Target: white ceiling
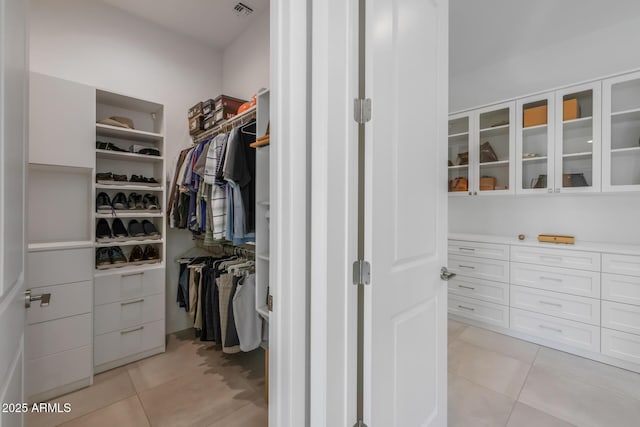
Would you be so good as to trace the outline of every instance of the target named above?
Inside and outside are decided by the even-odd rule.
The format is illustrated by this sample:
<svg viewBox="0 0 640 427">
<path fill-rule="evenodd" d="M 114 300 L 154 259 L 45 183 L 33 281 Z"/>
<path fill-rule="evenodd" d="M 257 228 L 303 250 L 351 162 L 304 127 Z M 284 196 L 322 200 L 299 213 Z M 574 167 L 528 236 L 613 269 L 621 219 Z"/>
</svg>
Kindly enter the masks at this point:
<svg viewBox="0 0 640 427">
<path fill-rule="evenodd" d="M 226 47 L 251 24 L 254 18 L 269 8 L 269 0 L 128 0 L 102 0 L 103 2 L 143 19 L 153 22 L 167 29 L 193 38 L 215 48 L 222 49 Z M 250 16 L 238 16 L 233 8 L 239 1 L 255 10 Z"/>
<path fill-rule="evenodd" d="M 558 40 L 566 40 L 640 15 L 640 1 L 634 0 L 450 0 L 450 72 L 454 75 L 513 56 L 549 46 Z"/>
</svg>

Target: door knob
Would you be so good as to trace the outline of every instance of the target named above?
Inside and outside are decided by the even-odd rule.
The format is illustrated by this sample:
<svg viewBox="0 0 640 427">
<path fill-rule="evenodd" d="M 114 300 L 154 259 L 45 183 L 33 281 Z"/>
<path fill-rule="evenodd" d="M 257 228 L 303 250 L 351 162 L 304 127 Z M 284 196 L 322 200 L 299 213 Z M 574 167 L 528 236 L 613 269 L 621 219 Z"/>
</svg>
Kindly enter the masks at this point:
<svg viewBox="0 0 640 427">
<path fill-rule="evenodd" d="M 45 307 L 49 306 L 51 295 L 50 293 L 46 293 L 39 295 L 32 295 L 30 290 L 25 290 L 25 307 L 28 308 L 31 306 L 31 302 L 36 301 L 40 301 L 40 306 Z"/>
<path fill-rule="evenodd" d="M 447 281 L 451 278 L 457 275 L 456 274 L 456 273 L 449 272 L 447 268 L 448 267 L 442 267 L 440 273 L 440 278 L 443 280 Z"/>
</svg>

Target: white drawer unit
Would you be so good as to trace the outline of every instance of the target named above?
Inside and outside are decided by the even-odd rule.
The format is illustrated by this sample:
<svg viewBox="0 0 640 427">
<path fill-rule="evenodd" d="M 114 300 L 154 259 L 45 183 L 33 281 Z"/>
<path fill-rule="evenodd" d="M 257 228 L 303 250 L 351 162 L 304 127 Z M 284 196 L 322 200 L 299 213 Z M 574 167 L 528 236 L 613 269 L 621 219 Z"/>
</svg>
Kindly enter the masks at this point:
<svg viewBox="0 0 640 427">
<path fill-rule="evenodd" d="M 630 304 L 640 305 L 640 277 L 626 276 L 606 273 L 602 273 L 602 299 L 604 300 L 613 301 Z"/>
<path fill-rule="evenodd" d="M 58 353 L 71 349 L 91 345 L 93 333 L 91 319 L 91 313 L 69 317 L 67 317 L 53 321 L 43 322 L 27 326 L 27 330 L 25 334 L 25 355 L 31 360 Z M 59 332 L 64 330 L 64 334 Z"/>
<path fill-rule="evenodd" d="M 76 348 L 28 361 L 25 363 L 26 379 L 26 395 L 32 397 L 50 391 L 62 386 L 76 383 L 83 380 L 86 380 L 85 386 L 89 384 L 89 379 L 92 375 L 91 356 L 91 345 L 87 346 Z"/>
<path fill-rule="evenodd" d="M 164 347 L 165 343 L 164 330 L 164 320 L 161 320 L 131 328 L 99 335 L 94 338 L 94 362 L 95 366 L 102 365 L 120 359 L 160 347 Z"/>
<path fill-rule="evenodd" d="M 596 326 L 600 326 L 600 300 L 596 299 L 565 294 L 549 291 L 519 286 L 511 286 L 510 292 L 511 306 L 516 308 L 559 317 L 565 319 L 588 323 Z"/>
<path fill-rule="evenodd" d="M 602 301 L 602 327 L 631 333 L 640 335 L 640 306 L 637 306 L 607 301 Z"/>
<path fill-rule="evenodd" d="M 94 249 L 90 248 L 78 249 L 57 250 L 37 252 L 29 252 L 27 256 L 27 281 L 29 288 L 93 280 Z"/>
<path fill-rule="evenodd" d="M 620 359 L 640 365 L 640 336 L 619 331 L 602 328 L 602 353 L 615 358 Z"/>
<path fill-rule="evenodd" d="M 496 326 L 505 327 L 509 327 L 509 307 L 468 298 L 452 295 L 448 295 L 448 311 L 450 313 Z"/>
<path fill-rule="evenodd" d="M 164 319 L 164 294 L 157 294 L 152 296 L 143 297 L 131 300 L 102 305 L 95 307 L 94 312 L 94 317 L 95 321 L 94 330 L 95 335 L 103 334 L 108 332 L 117 331 L 130 328 L 155 321 Z"/>
<path fill-rule="evenodd" d="M 456 276 L 448 281 L 448 290 L 450 294 L 458 295 L 477 299 L 489 302 L 505 305 L 509 305 L 509 285 L 506 283 L 497 282 L 460 276 Z"/>
<path fill-rule="evenodd" d="M 602 256 L 603 265 L 601 270 L 606 273 L 612 273 L 635 276 L 640 276 L 640 256 L 630 255 L 624 255 L 604 253 Z"/>
<path fill-rule="evenodd" d="M 448 253 L 451 255 L 462 255 L 502 260 L 509 261 L 509 245 L 476 242 L 451 240 L 448 246 Z"/>
<path fill-rule="evenodd" d="M 524 286 L 582 296 L 594 298 L 600 298 L 601 286 L 600 273 L 596 272 L 555 267 L 544 266 L 512 262 L 510 268 L 510 283 L 516 285 Z"/>
<path fill-rule="evenodd" d="M 151 295 L 163 293 L 165 282 L 165 268 L 156 268 L 133 272 L 96 275 L 94 287 L 95 287 L 94 297 L 95 305 L 99 305 L 106 304 L 138 298 Z"/>
<path fill-rule="evenodd" d="M 27 324 L 32 324 L 80 314 L 89 313 L 92 311 L 92 281 L 81 282 L 43 287 L 32 289 L 32 295 L 50 294 L 50 299 L 48 305 L 44 305 L 39 301 L 33 301 L 27 311 Z"/>
<path fill-rule="evenodd" d="M 488 259 L 483 259 L 465 256 L 449 255 L 448 260 L 448 270 L 458 275 L 508 283 L 509 279 L 509 262 L 500 260 Z"/>
<path fill-rule="evenodd" d="M 560 267 L 586 270 L 600 272 L 600 253 L 573 250 L 549 248 L 518 246 L 511 247 L 511 261 L 524 263 L 545 265 L 555 267 Z"/>
<path fill-rule="evenodd" d="M 542 338 L 593 352 L 600 352 L 600 328 L 601 327 L 531 312 L 514 308 L 510 308 L 510 325 L 511 329 Z"/>
</svg>

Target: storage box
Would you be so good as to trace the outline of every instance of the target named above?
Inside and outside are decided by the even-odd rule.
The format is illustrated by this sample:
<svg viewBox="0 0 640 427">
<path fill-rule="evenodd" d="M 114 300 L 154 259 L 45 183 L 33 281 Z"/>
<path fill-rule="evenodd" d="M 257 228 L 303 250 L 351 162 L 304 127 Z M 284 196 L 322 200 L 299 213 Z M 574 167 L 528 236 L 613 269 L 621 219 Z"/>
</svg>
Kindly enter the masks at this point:
<svg viewBox="0 0 640 427">
<path fill-rule="evenodd" d="M 234 114 L 236 113 L 240 105 L 248 101 L 239 99 L 224 95 L 219 95 L 221 96 L 216 97 L 214 101 L 215 106 L 213 108 L 216 112 L 226 106 L 229 110 L 234 110 Z"/>
<path fill-rule="evenodd" d="M 580 108 L 577 98 L 569 99 L 563 101 L 563 121 L 571 120 L 575 119 L 580 118 Z"/>
<path fill-rule="evenodd" d="M 541 106 L 528 108 L 524 109 L 523 114 L 523 127 L 528 127 L 542 125 L 547 124 L 547 116 L 548 114 L 547 109 L 547 105 L 543 105 Z"/>
<path fill-rule="evenodd" d="M 189 109 L 188 114 L 188 119 L 191 119 L 197 116 L 202 114 L 202 108 L 203 104 L 204 103 L 200 102 L 195 105 Z"/>
<path fill-rule="evenodd" d="M 480 190 L 483 191 L 490 191 L 495 190 L 496 182 L 496 178 L 494 177 L 481 177 L 480 180 Z"/>
<path fill-rule="evenodd" d="M 202 102 L 202 112 L 205 117 L 205 121 L 207 116 L 212 115 L 215 109 L 215 102 L 212 98 Z"/>
<path fill-rule="evenodd" d="M 541 242 L 555 243 L 574 244 L 576 239 L 572 236 L 554 235 L 544 235 L 540 234 L 542 235 L 538 235 L 538 241 Z"/>
<path fill-rule="evenodd" d="M 196 116 L 189 119 L 189 133 L 192 135 L 196 134 L 203 130 L 203 121 L 204 117 L 201 113 L 200 114 Z"/>
<path fill-rule="evenodd" d="M 234 117 L 236 115 L 237 109 L 238 108 L 233 108 L 233 106 L 223 106 L 222 108 L 218 109 L 214 112 L 213 117 L 214 123 L 218 123 L 224 120 L 227 120 Z"/>
<path fill-rule="evenodd" d="M 214 127 L 215 125 L 215 115 L 213 114 L 209 115 L 211 116 L 205 117 L 205 118 L 203 122 L 203 128 L 204 130 L 208 130 Z"/>
</svg>

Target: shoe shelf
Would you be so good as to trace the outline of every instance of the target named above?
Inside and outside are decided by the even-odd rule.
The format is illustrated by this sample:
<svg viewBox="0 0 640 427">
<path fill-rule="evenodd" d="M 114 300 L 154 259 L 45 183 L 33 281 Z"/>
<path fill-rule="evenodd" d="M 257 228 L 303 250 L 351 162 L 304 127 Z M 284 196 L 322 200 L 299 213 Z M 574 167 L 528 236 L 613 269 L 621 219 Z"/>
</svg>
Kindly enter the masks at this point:
<svg viewBox="0 0 640 427">
<path fill-rule="evenodd" d="M 157 133 L 119 127 L 96 123 L 96 135 L 100 137 L 110 137 L 124 139 L 129 141 L 144 142 L 161 142 L 163 139 L 163 135 Z"/>
<path fill-rule="evenodd" d="M 157 156 L 127 152 L 122 152 L 107 150 L 96 149 L 96 155 L 97 159 L 121 160 L 136 161 L 144 162 L 159 163 L 164 161 L 164 156 Z"/>
<path fill-rule="evenodd" d="M 94 277 L 109 276 L 115 274 L 124 274 L 137 273 L 155 269 L 160 268 L 166 267 L 162 261 L 155 260 L 155 263 L 151 263 L 139 265 L 136 265 L 128 263 L 124 264 L 120 267 L 115 267 L 111 264 L 108 268 L 96 269 L 94 273 Z"/>
<path fill-rule="evenodd" d="M 115 211 L 115 213 L 109 212 L 98 212 L 95 217 L 99 219 L 100 218 L 161 218 L 165 215 L 159 211 L 141 211 L 129 210 L 127 211 Z"/>
<path fill-rule="evenodd" d="M 162 260 L 158 259 L 152 260 L 145 260 L 133 262 L 120 263 L 116 264 L 109 264 L 100 266 L 96 266 L 96 270 L 102 271 L 118 269 L 122 269 L 133 266 L 150 265 L 160 264 Z M 119 273 L 123 271 L 118 270 Z"/>
<path fill-rule="evenodd" d="M 95 245 L 96 248 L 108 247 L 125 246 L 145 245 L 150 244 L 160 244 L 164 243 L 164 239 L 160 238 L 156 239 L 149 238 L 148 236 L 145 236 L 144 239 L 138 240 L 133 240 L 119 241 L 113 240 L 100 242 L 96 242 Z"/>
<path fill-rule="evenodd" d="M 164 191 L 164 187 L 160 185 L 161 186 L 153 186 L 142 184 L 134 183 L 121 184 L 123 183 L 114 182 L 113 184 L 109 184 L 99 183 L 95 184 L 95 189 L 101 189 L 123 191 L 139 191 L 160 192 Z"/>
</svg>

